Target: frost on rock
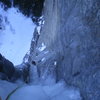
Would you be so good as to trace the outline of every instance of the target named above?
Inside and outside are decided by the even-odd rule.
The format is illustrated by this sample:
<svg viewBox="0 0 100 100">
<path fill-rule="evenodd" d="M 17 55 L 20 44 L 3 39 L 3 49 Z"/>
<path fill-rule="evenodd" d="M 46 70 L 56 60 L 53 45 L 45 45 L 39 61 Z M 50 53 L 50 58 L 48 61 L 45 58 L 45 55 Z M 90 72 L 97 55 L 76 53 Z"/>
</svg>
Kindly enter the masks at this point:
<svg viewBox="0 0 100 100">
<path fill-rule="evenodd" d="M 41 62 L 42 60 L 42 62 L 46 60 L 46 58 L 42 58 Z"/>
<path fill-rule="evenodd" d="M 31 43 L 31 53 L 34 52 L 35 48 L 36 48 L 39 37 L 40 37 L 41 29 L 42 28 L 44 24 L 44 19 L 42 15 L 38 20 L 39 21 L 35 24 L 37 25 L 35 29 L 34 28 L 34 32 L 33 37 Z M 41 47 L 39 48 L 40 50 L 41 52 Z"/>
<path fill-rule="evenodd" d="M 55 61 L 54 63 L 55 67 L 57 65 L 57 61 Z"/>
<path fill-rule="evenodd" d="M 27 63 L 30 55 L 30 51 L 28 51 L 24 57 L 23 59 L 23 63 Z"/>
<path fill-rule="evenodd" d="M 43 42 L 41 46 L 40 48 L 39 46 L 38 50 L 41 52 L 46 49 L 46 46 Z"/>
<path fill-rule="evenodd" d="M 41 26 L 37 26 L 37 31 L 40 36 Z"/>
<path fill-rule="evenodd" d="M 39 19 L 38 24 L 42 26 L 41 27 L 43 26 L 45 22 L 44 17 L 45 16 L 41 16 Z"/>
<path fill-rule="evenodd" d="M 43 28 L 44 22 L 45 24 L 44 17 L 42 16 L 38 19 L 38 23 L 36 28 L 39 35 L 40 35 L 41 31 L 42 26 Z"/>
</svg>

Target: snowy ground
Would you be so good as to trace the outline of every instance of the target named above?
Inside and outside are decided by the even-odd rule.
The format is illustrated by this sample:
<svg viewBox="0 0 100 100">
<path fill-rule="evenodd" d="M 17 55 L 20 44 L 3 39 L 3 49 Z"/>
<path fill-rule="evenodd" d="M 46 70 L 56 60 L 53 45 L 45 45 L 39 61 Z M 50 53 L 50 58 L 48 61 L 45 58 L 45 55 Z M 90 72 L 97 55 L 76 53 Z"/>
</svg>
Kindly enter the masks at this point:
<svg viewBox="0 0 100 100">
<path fill-rule="evenodd" d="M 7 95 L 13 91 L 11 90 L 13 90 L 18 87 L 16 86 L 18 85 L 10 83 L 6 81 L 1 81 L 0 79 L 0 98 L 1 96 L 2 100 L 6 100 L 6 97 L 9 96 Z"/>
<path fill-rule="evenodd" d="M 59 83 L 51 85 L 44 85 L 46 86 L 42 85 L 24 85 L 22 86 L 18 89 L 10 96 L 8 100 L 81 100 L 81 99 L 79 91 L 75 90 L 77 89 L 68 88 L 64 83 L 65 82 L 59 82 Z M 0 95 L 2 99 L 2 100 L 6 100 L 4 99 L 7 98 L 7 97 L 11 92 L 12 91 L 15 89 L 17 89 L 15 88 L 20 86 L 19 84 L 19 86 L 15 84 L 10 83 L 5 81 L 0 81 Z"/>
<path fill-rule="evenodd" d="M 0 25 L 1 29 L 0 30 L 0 53 L 2 53 L 5 57 L 11 61 L 16 65 L 21 64 L 23 59 L 23 58 L 30 48 L 30 45 L 34 30 L 35 26 L 32 21 L 31 18 L 29 18 L 23 15 L 17 8 L 13 8 L 13 7 L 9 9 L 6 11 L 3 10 L 1 6 L 0 9 L 0 20 L 1 18 Z"/>
</svg>

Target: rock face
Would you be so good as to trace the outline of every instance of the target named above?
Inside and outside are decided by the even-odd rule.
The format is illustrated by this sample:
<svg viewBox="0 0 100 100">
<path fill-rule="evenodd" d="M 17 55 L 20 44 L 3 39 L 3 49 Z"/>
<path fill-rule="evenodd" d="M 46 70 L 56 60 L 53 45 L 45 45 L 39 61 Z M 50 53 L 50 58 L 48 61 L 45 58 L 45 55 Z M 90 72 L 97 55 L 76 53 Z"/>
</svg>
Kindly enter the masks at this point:
<svg viewBox="0 0 100 100">
<path fill-rule="evenodd" d="M 44 75 L 48 68 L 48 74 L 51 73 L 56 76 L 57 81 L 61 79 L 65 80 L 67 84 L 75 86 L 79 88 L 84 99 L 82 100 L 99 100 L 100 98 L 100 0 L 45 0 L 44 12 L 45 23 L 42 29 L 41 30 L 41 34 L 38 41 L 36 48 L 31 54 L 33 54 L 32 59 L 36 59 L 35 60 L 40 71 L 40 75 Z M 43 50 L 40 50 L 41 45 L 45 47 Z"/>
<path fill-rule="evenodd" d="M 8 80 L 6 79 L 11 80 L 12 76 L 13 77 L 15 70 L 13 63 L 8 60 L 5 58 L 0 54 L 0 79 Z"/>
<path fill-rule="evenodd" d="M 42 11 L 44 0 L 0 0 L 0 3 L 1 1 L 4 5 L 5 3 L 5 9 L 12 7 L 10 6 L 18 7 L 23 13 L 24 14 L 28 16 L 33 16 L 40 17 L 42 13 Z"/>
<path fill-rule="evenodd" d="M 33 15 L 38 17 L 41 16 L 42 12 L 43 4 L 44 0 L 13 0 L 14 2 L 14 6 L 18 6 L 19 8 L 24 14 L 30 16 L 28 15 Z"/>
</svg>

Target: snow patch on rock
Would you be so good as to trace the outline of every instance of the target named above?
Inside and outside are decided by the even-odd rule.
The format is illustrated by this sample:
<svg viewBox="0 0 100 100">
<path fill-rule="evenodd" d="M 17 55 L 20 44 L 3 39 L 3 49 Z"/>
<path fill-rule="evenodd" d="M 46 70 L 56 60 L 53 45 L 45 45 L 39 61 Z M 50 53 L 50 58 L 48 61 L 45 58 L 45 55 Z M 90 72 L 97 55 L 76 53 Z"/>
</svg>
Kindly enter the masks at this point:
<svg viewBox="0 0 100 100">
<path fill-rule="evenodd" d="M 41 46 L 40 48 L 39 46 L 38 50 L 41 52 L 46 49 L 46 46 L 43 42 Z"/>
</svg>

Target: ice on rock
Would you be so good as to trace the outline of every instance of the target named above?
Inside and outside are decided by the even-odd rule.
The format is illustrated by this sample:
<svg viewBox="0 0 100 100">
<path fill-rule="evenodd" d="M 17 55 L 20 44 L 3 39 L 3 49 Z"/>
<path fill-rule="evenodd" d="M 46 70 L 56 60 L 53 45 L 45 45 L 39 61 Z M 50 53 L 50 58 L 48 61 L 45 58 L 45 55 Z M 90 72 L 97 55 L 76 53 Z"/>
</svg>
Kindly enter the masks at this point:
<svg viewBox="0 0 100 100">
<path fill-rule="evenodd" d="M 46 60 L 46 58 L 42 58 L 41 62 L 42 60 L 42 62 Z"/>
<path fill-rule="evenodd" d="M 37 49 L 41 52 L 46 49 L 46 45 L 43 43 L 42 42 L 42 46 Z"/>
<path fill-rule="evenodd" d="M 27 63 L 30 55 L 30 50 L 29 50 L 24 57 L 23 60 L 24 63 Z"/>
<path fill-rule="evenodd" d="M 38 22 L 41 27 L 42 27 L 43 24 L 44 26 L 44 21 L 45 23 L 44 18 L 42 15 L 39 19 L 39 22 Z"/>
<path fill-rule="evenodd" d="M 56 60 L 54 63 L 55 67 L 57 64 Z"/>
<path fill-rule="evenodd" d="M 49 51 L 45 51 L 44 54 L 50 53 L 49 52 Z"/>
<path fill-rule="evenodd" d="M 37 31 L 40 36 L 41 26 L 37 26 Z"/>
<path fill-rule="evenodd" d="M 41 16 L 38 20 L 38 26 L 36 28 L 39 35 L 40 35 L 41 29 L 45 22 L 43 16 Z"/>
<path fill-rule="evenodd" d="M 38 84 L 39 83 L 39 79 L 37 66 L 33 65 L 35 66 L 30 67 L 30 84 Z"/>
</svg>

